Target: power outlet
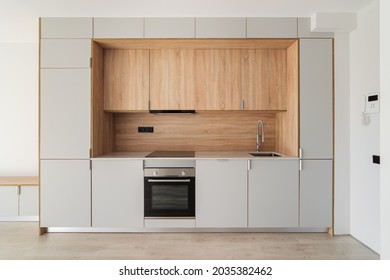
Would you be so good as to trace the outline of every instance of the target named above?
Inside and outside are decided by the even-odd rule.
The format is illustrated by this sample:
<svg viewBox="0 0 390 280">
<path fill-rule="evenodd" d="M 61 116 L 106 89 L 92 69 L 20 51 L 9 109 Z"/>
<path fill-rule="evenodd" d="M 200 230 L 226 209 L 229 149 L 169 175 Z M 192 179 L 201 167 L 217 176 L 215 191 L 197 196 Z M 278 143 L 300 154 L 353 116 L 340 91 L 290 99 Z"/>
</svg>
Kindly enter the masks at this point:
<svg viewBox="0 0 390 280">
<path fill-rule="evenodd" d="M 138 133 L 152 133 L 154 132 L 154 128 L 152 127 L 138 127 Z"/>
</svg>

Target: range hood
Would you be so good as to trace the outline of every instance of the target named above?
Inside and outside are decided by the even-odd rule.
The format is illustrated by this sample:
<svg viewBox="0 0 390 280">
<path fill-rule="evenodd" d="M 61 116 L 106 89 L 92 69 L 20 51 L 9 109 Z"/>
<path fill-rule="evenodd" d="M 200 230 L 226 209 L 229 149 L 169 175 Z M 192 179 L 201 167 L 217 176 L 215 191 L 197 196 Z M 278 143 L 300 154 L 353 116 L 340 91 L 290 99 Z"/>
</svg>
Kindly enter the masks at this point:
<svg viewBox="0 0 390 280">
<path fill-rule="evenodd" d="M 194 114 L 196 113 L 195 110 L 150 110 L 149 113 L 156 114 Z"/>
</svg>

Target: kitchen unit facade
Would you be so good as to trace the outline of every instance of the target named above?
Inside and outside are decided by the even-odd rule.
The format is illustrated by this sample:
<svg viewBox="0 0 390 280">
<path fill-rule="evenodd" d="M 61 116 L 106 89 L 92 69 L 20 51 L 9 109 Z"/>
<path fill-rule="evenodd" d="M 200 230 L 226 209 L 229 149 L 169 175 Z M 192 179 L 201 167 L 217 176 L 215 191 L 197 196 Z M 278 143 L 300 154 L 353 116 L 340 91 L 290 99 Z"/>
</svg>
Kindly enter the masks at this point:
<svg viewBox="0 0 390 280">
<path fill-rule="evenodd" d="M 41 18 L 40 50 L 40 231 L 151 231 L 155 230 L 220 231 L 232 230 L 253 231 L 325 231 L 332 228 L 333 106 L 333 34 L 310 32 L 310 19 L 298 18 Z M 146 215 L 146 202 L 156 209 L 195 207 L 193 216 L 179 217 Z M 256 151 L 256 128 L 259 119 L 265 123 L 259 150 L 277 152 L 277 157 L 253 156 L 248 153 Z M 193 156 L 146 157 L 153 151 L 194 151 Z M 181 172 L 165 179 L 152 173 L 178 168 Z M 189 180 L 186 173 L 191 167 L 194 171 L 194 192 L 184 180 Z M 146 200 L 146 175 L 150 170 L 154 170 L 149 177 L 152 195 Z M 171 114 L 151 114 L 154 110 L 167 111 Z M 172 114 L 194 109 L 195 114 Z M 183 182 L 162 183 L 175 179 Z"/>
</svg>

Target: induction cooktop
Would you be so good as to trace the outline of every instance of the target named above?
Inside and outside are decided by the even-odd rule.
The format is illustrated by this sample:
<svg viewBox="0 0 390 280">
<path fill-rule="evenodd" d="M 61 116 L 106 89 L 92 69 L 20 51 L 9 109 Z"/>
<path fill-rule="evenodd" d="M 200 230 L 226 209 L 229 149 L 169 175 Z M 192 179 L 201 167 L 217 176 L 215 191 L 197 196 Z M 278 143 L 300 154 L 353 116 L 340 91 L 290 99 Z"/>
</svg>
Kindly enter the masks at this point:
<svg viewBox="0 0 390 280">
<path fill-rule="evenodd" d="M 148 158 L 153 157 L 193 157 L 195 156 L 195 152 L 193 151 L 155 151 L 145 156 L 146 157 Z"/>
</svg>

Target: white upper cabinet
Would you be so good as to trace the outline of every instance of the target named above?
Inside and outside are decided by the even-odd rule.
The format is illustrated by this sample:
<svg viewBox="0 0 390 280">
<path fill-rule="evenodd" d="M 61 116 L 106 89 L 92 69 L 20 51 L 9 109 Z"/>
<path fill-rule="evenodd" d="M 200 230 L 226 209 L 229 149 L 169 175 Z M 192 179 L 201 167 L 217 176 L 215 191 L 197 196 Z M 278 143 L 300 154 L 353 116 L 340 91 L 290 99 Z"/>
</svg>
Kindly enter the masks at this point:
<svg viewBox="0 0 390 280">
<path fill-rule="evenodd" d="M 144 38 L 144 18 L 94 18 L 94 38 Z"/>
<path fill-rule="evenodd" d="M 297 159 L 269 159 L 261 160 L 251 160 L 251 167 L 248 173 L 248 227 L 266 227 L 270 228 L 279 227 L 298 227 L 299 203 L 299 168 Z"/>
<path fill-rule="evenodd" d="M 41 158 L 46 159 L 89 159 L 90 139 L 90 69 L 41 69 L 41 94 L 40 98 L 41 106 L 41 149 Z"/>
<path fill-rule="evenodd" d="M 247 18 L 247 37 L 250 38 L 297 38 L 297 18 Z"/>
<path fill-rule="evenodd" d="M 300 227 L 316 227 L 320 228 L 332 226 L 332 160 L 302 160 L 302 169 L 300 175 Z"/>
<path fill-rule="evenodd" d="M 195 38 L 195 18 L 145 18 L 145 38 Z"/>
<path fill-rule="evenodd" d="M 246 38 L 246 18 L 196 18 L 196 38 Z"/>
<path fill-rule="evenodd" d="M 92 22 L 92 18 L 41 18 L 41 38 L 49 38 L 53 39 L 64 38 L 70 38 L 74 39 L 81 38 L 92 38 L 92 29 L 93 31 Z"/>
<path fill-rule="evenodd" d="M 41 39 L 41 68 L 90 68 L 91 46 L 91 39 Z"/>
<path fill-rule="evenodd" d="M 247 175 L 246 160 L 196 160 L 196 227 L 222 228 L 241 227 L 247 227 Z"/>
<path fill-rule="evenodd" d="M 143 192 L 144 183 L 143 170 L 143 160 L 102 160 L 93 162 L 92 171 L 92 227 L 131 227 L 142 228 L 144 221 L 144 214 L 143 203 L 144 199 Z"/>
<path fill-rule="evenodd" d="M 300 42 L 300 145 L 305 159 L 331 159 L 333 156 L 333 53 L 332 55 L 333 44 L 332 39 L 301 39 Z"/>
<path fill-rule="evenodd" d="M 298 38 L 333 38 L 333 33 L 327 32 L 311 32 L 311 18 L 298 18 Z"/>
</svg>

